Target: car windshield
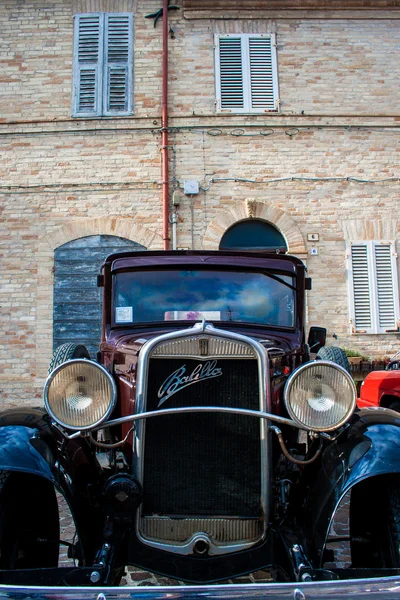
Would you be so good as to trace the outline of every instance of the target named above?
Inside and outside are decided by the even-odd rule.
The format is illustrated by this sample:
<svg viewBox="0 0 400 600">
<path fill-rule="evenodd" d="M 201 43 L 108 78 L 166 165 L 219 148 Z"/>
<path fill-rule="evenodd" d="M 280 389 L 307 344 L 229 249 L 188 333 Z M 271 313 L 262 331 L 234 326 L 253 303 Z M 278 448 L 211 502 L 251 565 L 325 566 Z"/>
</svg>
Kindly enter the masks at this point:
<svg viewBox="0 0 400 600">
<path fill-rule="evenodd" d="M 113 323 L 117 325 L 181 320 L 188 321 L 225 321 L 243 323 L 251 323 L 281 327 L 294 327 L 294 304 L 295 294 L 293 277 L 279 274 L 273 275 L 257 272 L 165 269 L 161 270 L 124 272 L 114 276 Z"/>
</svg>

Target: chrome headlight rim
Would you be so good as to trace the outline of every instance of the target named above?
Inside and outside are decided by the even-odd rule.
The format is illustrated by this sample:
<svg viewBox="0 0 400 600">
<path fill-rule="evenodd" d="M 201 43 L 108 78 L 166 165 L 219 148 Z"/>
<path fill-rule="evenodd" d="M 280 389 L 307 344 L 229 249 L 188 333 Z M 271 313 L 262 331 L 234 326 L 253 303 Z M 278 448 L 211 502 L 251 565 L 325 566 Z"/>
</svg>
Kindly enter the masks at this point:
<svg viewBox="0 0 400 600">
<path fill-rule="evenodd" d="M 116 406 L 117 398 L 117 389 L 115 381 L 110 372 L 106 370 L 104 366 L 92 360 L 80 358 L 82 359 L 72 359 L 64 362 L 53 370 L 48 376 L 45 383 L 43 393 L 44 405 L 47 411 L 54 421 L 66 429 L 76 431 L 88 431 L 94 429 L 108 419 Z M 48 400 L 48 390 L 54 378 L 60 371 L 73 364 L 82 364 L 87 365 L 88 363 L 92 366 L 100 370 L 106 377 L 111 389 L 111 397 L 108 409 L 102 417 L 92 424 L 84 426 L 75 426 L 67 424 L 62 421 L 56 416 L 52 410 Z"/>
<path fill-rule="evenodd" d="M 306 363 L 297 368 L 289 377 L 285 385 L 283 398 L 284 397 L 285 406 L 291 419 L 296 423 L 300 425 L 302 429 L 318 433 L 334 431 L 338 429 L 348 421 L 356 408 L 357 392 L 355 384 L 353 379 L 348 371 L 340 365 L 332 361 L 326 360 L 314 360 Z M 289 396 L 294 383 L 299 375 L 304 371 L 319 365 L 324 366 L 333 367 L 344 375 L 352 388 L 353 394 L 353 398 L 351 403 L 343 418 L 333 425 L 328 427 L 311 427 L 299 420 L 290 406 Z"/>
</svg>

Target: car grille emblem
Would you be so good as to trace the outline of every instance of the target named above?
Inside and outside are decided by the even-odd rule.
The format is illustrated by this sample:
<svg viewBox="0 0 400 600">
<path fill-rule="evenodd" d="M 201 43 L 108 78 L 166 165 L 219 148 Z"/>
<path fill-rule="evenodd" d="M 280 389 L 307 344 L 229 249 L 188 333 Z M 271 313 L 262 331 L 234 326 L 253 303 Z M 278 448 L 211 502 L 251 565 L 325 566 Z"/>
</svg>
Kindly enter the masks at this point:
<svg viewBox="0 0 400 600">
<path fill-rule="evenodd" d="M 159 388 L 158 395 L 159 401 L 158 408 L 173 395 L 183 389 L 191 385 L 204 381 L 204 380 L 219 377 L 223 374 L 222 369 L 217 366 L 217 361 L 213 360 L 198 364 L 189 374 L 187 371 L 186 365 L 183 365 L 166 378 Z"/>
<path fill-rule="evenodd" d="M 201 356 L 208 356 L 209 352 L 209 342 L 208 338 L 199 338 L 199 352 Z"/>
</svg>

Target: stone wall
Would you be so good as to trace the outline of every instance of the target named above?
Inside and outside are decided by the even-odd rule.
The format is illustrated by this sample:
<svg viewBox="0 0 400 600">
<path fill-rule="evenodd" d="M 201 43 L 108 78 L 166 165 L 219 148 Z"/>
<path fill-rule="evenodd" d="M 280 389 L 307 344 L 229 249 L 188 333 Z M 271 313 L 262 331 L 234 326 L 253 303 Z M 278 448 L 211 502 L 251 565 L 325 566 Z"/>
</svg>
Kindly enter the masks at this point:
<svg viewBox="0 0 400 600">
<path fill-rule="evenodd" d="M 346 18 L 346 11 L 324 18 L 250 18 L 241 12 L 234 19 L 186 18 L 183 11 L 171 11 L 169 48 L 170 86 L 170 167 L 171 191 L 177 189 L 182 199 L 178 211 L 177 247 L 216 249 L 225 230 L 236 221 L 254 216 L 275 223 L 287 240 L 290 251 L 305 259 L 314 282 L 308 305 L 309 324 L 328 326 L 330 344 L 357 348 L 370 355 L 389 354 L 398 348 L 398 334 L 365 336 L 350 334 L 346 276 L 346 241 L 398 239 L 399 155 L 399 21 L 375 10 L 373 20 Z M 53 249 L 80 236 L 101 234 L 118 235 L 152 248 L 162 248 L 160 128 L 161 64 L 161 25 L 143 17 L 160 8 L 160 0 L 5 0 L 0 7 L 1 44 L 0 49 L 0 131 L 2 158 L 0 166 L 1 333 L 6 342 L 0 350 L 0 396 L 4 404 L 39 399 L 51 352 Z M 73 120 L 71 116 L 73 12 L 135 10 L 135 66 L 134 117 Z M 217 114 L 215 109 L 214 34 L 233 32 L 276 32 L 281 107 L 279 112 L 262 115 Z M 184 179 L 200 180 L 200 193 L 193 197 L 184 196 L 182 188 Z M 318 255 L 311 257 L 307 233 L 319 233 Z"/>
</svg>

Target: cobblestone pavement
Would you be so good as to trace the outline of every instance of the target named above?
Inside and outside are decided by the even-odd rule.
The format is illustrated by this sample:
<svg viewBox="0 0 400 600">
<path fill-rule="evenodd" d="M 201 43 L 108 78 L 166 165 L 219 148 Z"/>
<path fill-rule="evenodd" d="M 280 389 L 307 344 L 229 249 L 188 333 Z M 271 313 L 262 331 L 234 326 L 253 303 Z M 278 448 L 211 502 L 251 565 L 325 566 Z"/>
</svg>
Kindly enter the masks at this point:
<svg viewBox="0 0 400 600">
<path fill-rule="evenodd" d="M 163 585 L 185 585 L 180 581 L 155 575 L 130 566 L 126 568 L 126 573 L 121 581 L 121 585 L 135 586 L 144 585 L 152 586 Z M 330 532 L 329 538 L 334 540 L 335 537 L 341 538 L 349 535 L 349 526 L 348 522 L 349 508 L 349 498 L 346 497 L 341 503 Z M 75 528 L 67 504 L 61 495 L 58 496 L 60 513 L 61 539 L 67 542 L 73 543 L 75 533 Z M 334 550 L 335 554 L 335 563 L 325 563 L 326 568 L 337 566 L 341 568 L 350 566 L 350 551 L 349 542 L 331 542 L 328 547 Z M 231 580 L 219 582 L 222 584 L 231 583 L 262 583 L 271 581 L 270 573 L 266 571 L 258 571 L 249 575 Z M 72 565 L 73 561 L 67 557 L 67 547 L 61 544 L 60 551 L 59 566 L 65 566 Z"/>
</svg>

